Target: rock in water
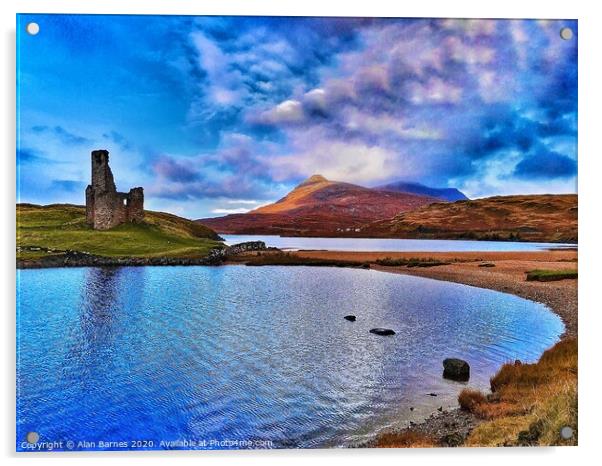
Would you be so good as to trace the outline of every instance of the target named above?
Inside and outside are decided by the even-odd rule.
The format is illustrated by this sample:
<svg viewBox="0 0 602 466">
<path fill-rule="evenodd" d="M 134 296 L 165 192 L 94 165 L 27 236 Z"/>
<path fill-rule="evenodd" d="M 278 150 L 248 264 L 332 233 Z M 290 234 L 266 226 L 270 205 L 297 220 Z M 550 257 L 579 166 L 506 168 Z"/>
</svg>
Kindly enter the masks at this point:
<svg viewBox="0 0 602 466">
<path fill-rule="evenodd" d="M 348 321 L 355 322 L 356 320 L 356 316 L 354 315 L 347 315 L 343 317 L 345 318 L 344 319 Z"/>
<path fill-rule="evenodd" d="M 468 381 L 470 376 L 470 368 L 469 364 L 465 361 L 460 359 L 454 358 L 448 358 L 443 361 L 444 372 L 443 373 L 443 377 L 447 379 L 458 381 Z"/>
<path fill-rule="evenodd" d="M 371 333 L 384 336 L 395 335 L 395 331 L 391 329 L 383 328 L 374 328 L 370 330 L 370 334 Z"/>
</svg>

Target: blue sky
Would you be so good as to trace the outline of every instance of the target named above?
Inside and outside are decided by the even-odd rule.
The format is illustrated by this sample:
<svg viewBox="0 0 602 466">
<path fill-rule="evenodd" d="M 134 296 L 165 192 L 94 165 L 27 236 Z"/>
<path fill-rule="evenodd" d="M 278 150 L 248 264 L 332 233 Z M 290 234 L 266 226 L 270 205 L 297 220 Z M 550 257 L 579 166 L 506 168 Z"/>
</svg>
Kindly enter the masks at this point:
<svg viewBox="0 0 602 466">
<path fill-rule="evenodd" d="M 576 192 L 577 160 L 577 25 L 575 21 L 467 20 L 53 15 L 20 15 L 17 20 L 18 42 L 18 201 L 46 204 L 56 202 L 84 203 L 84 190 L 90 175 L 90 150 L 108 148 L 119 191 L 142 185 L 145 189 L 146 207 L 196 218 L 242 212 L 277 199 L 309 175 L 319 173 L 331 179 L 372 186 L 399 180 L 414 181 L 438 187 L 457 187 L 471 197 L 511 194 Z M 40 24 L 40 34 L 31 37 L 23 31 L 30 20 Z M 559 30 L 568 25 L 576 34 L 570 42 L 560 39 Z"/>
</svg>

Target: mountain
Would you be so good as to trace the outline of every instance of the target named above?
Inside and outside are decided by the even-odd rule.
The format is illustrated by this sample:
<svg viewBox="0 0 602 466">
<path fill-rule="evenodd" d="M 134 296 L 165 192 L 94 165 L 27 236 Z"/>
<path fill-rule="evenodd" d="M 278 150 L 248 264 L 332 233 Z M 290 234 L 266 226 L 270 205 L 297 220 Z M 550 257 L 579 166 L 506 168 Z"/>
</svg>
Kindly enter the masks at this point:
<svg viewBox="0 0 602 466">
<path fill-rule="evenodd" d="M 501 196 L 472 200 L 459 201 L 452 203 L 434 203 L 410 212 L 401 213 L 389 219 L 377 221 L 361 228 L 368 236 L 394 238 L 418 238 L 433 239 L 437 238 L 456 239 L 495 240 L 513 240 L 543 242 L 557 242 L 576 243 L 578 238 L 577 232 L 578 198 L 576 194 L 566 195 L 527 195 Z"/>
<path fill-rule="evenodd" d="M 466 200 L 469 198 L 463 193 L 455 188 L 433 188 L 417 183 L 399 181 L 377 187 L 375 189 L 409 193 L 430 196 L 443 200 L 452 202 L 460 200 Z"/>
<path fill-rule="evenodd" d="M 401 212 L 412 210 L 433 202 L 441 202 L 437 198 L 421 195 L 373 189 L 343 182 L 331 181 L 320 175 L 314 175 L 300 184 L 283 198 L 276 202 L 244 214 L 234 214 L 223 217 L 201 219 L 196 221 L 213 229 L 219 233 L 234 234 L 274 234 L 286 236 L 356 236 L 361 235 L 360 227 L 367 223 L 392 217 Z"/>
</svg>

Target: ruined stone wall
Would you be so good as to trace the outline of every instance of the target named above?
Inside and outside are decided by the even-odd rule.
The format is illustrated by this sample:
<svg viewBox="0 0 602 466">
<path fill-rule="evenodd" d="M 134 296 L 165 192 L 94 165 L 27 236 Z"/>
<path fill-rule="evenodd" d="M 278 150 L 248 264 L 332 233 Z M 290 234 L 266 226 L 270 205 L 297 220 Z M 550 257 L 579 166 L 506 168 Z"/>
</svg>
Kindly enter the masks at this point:
<svg viewBox="0 0 602 466">
<path fill-rule="evenodd" d="M 86 222 L 94 228 L 102 230 L 112 228 L 126 222 L 140 223 L 144 220 L 144 203 L 143 187 L 132 188 L 128 193 L 117 192 L 112 172 L 109 166 L 109 153 L 105 150 L 92 151 L 91 157 L 92 169 L 91 176 L 93 183 L 86 188 Z"/>
<path fill-rule="evenodd" d="M 85 192 L 86 194 L 86 222 L 89 226 L 94 224 L 95 195 L 93 185 L 88 185 Z"/>
<path fill-rule="evenodd" d="M 141 223 L 144 219 L 144 196 L 142 187 L 131 188 L 128 195 L 127 216 L 127 221 L 135 223 Z"/>
</svg>

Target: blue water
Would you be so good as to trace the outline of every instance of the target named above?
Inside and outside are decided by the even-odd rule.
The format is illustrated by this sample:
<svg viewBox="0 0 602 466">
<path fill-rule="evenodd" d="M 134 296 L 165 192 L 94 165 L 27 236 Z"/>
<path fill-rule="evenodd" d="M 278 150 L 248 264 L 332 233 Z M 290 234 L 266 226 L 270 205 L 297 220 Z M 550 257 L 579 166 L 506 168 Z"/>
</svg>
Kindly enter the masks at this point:
<svg viewBox="0 0 602 466">
<path fill-rule="evenodd" d="M 276 247 L 282 249 L 298 250 L 302 249 L 307 250 L 372 251 L 445 252 L 478 251 L 482 252 L 489 251 L 534 251 L 561 248 L 576 248 L 577 244 L 541 243 L 494 241 L 448 240 L 400 239 L 354 238 L 322 238 L 300 237 L 283 237 L 271 235 L 221 235 L 229 245 L 243 242 L 260 240 L 265 241 L 268 246 Z"/>
<path fill-rule="evenodd" d="M 145 267 L 18 270 L 17 397 L 17 450 L 25 449 L 26 432 L 39 432 L 41 442 L 64 442 L 55 449 L 267 448 L 348 446 L 371 438 L 376 432 L 426 417 L 440 406 L 456 406 L 456 396 L 465 384 L 443 380 L 441 360 L 448 356 L 468 359 L 473 370 L 469 386 L 487 389 L 489 377 L 507 360 L 535 361 L 563 332 L 561 320 L 544 306 L 511 295 L 462 285 L 368 270 L 303 267 L 266 267 L 225 266 L 219 267 Z M 397 335 L 385 338 L 368 332 L 370 327 L 393 327 Z M 350 312 L 358 316 L 353 324 L 342 318 Z"/>
</svg>

